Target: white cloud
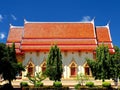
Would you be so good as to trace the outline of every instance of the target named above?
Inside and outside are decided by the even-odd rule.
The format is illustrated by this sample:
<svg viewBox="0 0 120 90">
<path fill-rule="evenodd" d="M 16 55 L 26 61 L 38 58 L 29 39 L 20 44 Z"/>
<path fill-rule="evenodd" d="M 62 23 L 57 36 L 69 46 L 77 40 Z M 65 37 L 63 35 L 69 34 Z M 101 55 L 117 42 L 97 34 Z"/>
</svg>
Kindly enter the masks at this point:
<svg viewBox="0 0 120 90">
<path fill-rule="evenodd" d="M 2 22 L 3 18 L 3 17 L 0 13 L 0 22 Z"/>
<path fill-rule="evenodd" d="M 81 21 L 83 22 L 87 22 L 92 20 L 91 19 L 90 16 L 84 16 Z"/>
<path fill-rule="evenodd" d="M 13 20 L 17 20 L 16 16 L 12 14 L 11 15 L 11 16 Z"/>
<path fill-rule="evenodd" d="M 5 34 L 4 33 L 0 33 L 0 39 L 4 39 L 5 38 Z"/>
</svg>

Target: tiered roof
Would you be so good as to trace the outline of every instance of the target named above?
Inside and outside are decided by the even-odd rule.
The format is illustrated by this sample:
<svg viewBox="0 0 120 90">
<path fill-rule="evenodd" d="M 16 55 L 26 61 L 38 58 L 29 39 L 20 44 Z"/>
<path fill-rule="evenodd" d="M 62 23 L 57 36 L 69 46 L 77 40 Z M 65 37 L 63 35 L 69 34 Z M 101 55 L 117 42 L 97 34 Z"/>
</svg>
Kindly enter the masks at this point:
<svg viewBox="0 0 120 90">
<path fill-rule="evenodd" d="M 7 44 L 12 44 L 10 43 L 15 42 L 16 46 L 16 50 L 18 54 L 19 53 L 29 51 L 40 51 L 49 50 L 52 44 L 57 44 L 60 48 L 61 50 L 65 50 L 70 51 L 68 50 L 87 51 L 94 51 L 98 45 L 102 44 L 100 43 L 105 43 L 105 45 L 109 45 L 108 46 L 111 51 L 111 52 L 115 52 L 114 51 L 110 34 L 109 28 L 108 26 L 102 27 L 95 27 L 94 25 L 94 21 L 90 21 L 92 22 L 25 22 L 24 27 L 17 27 L 11 26 L 10 29 L 9 35 L 7 40 Z"/>
<path fill-rule="evenodd" d="M 22 39 L 23 31 L 23 27 L 10 26 L 10 29 L 7 40 L 7 45 L 10 45 L 11 46 L 14 41 L 15 45 L 16 51 L 18 53 L 21 53 L 21 49 L 20 48 Z"/>
</svg>

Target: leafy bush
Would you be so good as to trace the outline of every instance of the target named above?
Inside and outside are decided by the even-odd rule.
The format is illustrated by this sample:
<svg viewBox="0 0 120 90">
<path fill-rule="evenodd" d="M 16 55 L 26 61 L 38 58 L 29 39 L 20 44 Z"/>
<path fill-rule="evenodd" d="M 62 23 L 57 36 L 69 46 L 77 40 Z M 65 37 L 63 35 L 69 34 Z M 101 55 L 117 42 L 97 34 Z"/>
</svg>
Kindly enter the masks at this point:
<svg viewBox="0 0 120 90">
<path fill-rule="evenodd" d="M 21 87 L 25 87 L 29 86 L 27 82 L 21 82 L 20 85 Z"/>
<path fill-rule="evenodd" d="M 75 88 L 76 89 L 80 88 L 81 84 L 77 84 L 74 86 Z"/>
<path fill-rule="evenodd" d="M 62 83 L 58 81 L 56 82 L 55 83 L 54 81 L 53 86 L 58 87 L 62 87 Z"/>
<path fill-rule="evenodd" d="M 37 82 L 35 85 L 35 87 L 42 87 L 43 85 L 43 83 L 41 82 Z"/>
<path fill-rule="evenodd" d="M 32 77 L 32 75 L 31 77 L 29 73 L 28 75 L 27 73 L 26 78 L 27 76 L 30 81 L 30 83 L 34 84 L 35 87 L 37 83 L 42 82 L 45 78 L 46 80 L 46 75 L 44 73 L 40 72 L 39 72 L 37 73 L 36 74 L 36 75 Z"/>
<path fill-rule="evenodd" d="M 84 73 L 79 73 L 78 75 L 77 73 L 76 81 L 77 79 L 78 83 L 82 85 L 89 79 L 88 76 L 83 74 Z"/>
<path fill-rule="evenodd" d="M 91 87 L 95 86 L 94 85 L 94 83 L 92 82 L 86 82 L 86 86 Z"/>
<path fill-rule="evenodd" d="M 107 88 L 111 87 L 111 83 L 109 82 L 103 82 L 102 85 L 103 87 L 107 87 Z"/>
</svg>

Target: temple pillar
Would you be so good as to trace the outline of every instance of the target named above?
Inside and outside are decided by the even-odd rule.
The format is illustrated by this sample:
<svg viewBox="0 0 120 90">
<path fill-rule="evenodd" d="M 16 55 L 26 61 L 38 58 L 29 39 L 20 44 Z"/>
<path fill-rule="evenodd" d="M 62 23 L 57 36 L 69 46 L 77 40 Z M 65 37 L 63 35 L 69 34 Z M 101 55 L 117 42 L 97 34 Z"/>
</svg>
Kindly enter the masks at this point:
<svg viewBox="0 0 120 90">
<path fill-rule="evenodd" d="M 65 64 L 64 69 L 64 71 L 63 74 L 65 80 L 67 77 L 67 66 Z"/>
<path fill-rule="evenodd" d="M 82 66 L 78 66 L 78 74 L 81 73 L 85 74 L 84 73 L 84 67 Z"/>
<path fill-rule="evenodd" d="M 67 78 L 70 78 L 70 68 L 71 67 L 67 66 Z"/>
<path fill-rule="evenodd" d="M 40 68 L 37 64 L 37 66 L 35 66 L 35 74 L 40 72 Z"/>
</svg>

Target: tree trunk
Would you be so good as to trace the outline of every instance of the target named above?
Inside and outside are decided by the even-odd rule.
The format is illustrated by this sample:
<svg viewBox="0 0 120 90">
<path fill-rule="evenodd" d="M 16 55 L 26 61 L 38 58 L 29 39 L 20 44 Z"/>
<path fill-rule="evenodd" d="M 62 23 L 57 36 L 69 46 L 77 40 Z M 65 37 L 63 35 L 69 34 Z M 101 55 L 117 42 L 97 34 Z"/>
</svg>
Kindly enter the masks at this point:
<svg viewBox="0 0 120 90">
<path fill-rule="evenodd" d="M 12 86 L 11 81 L 12 80 L 8 80 L 10 85 Z"/>
<path fill-rule="evenodd" d="M 105 79 L 102 79 L 102 82 L 105 82 Z"/>
</svg>

